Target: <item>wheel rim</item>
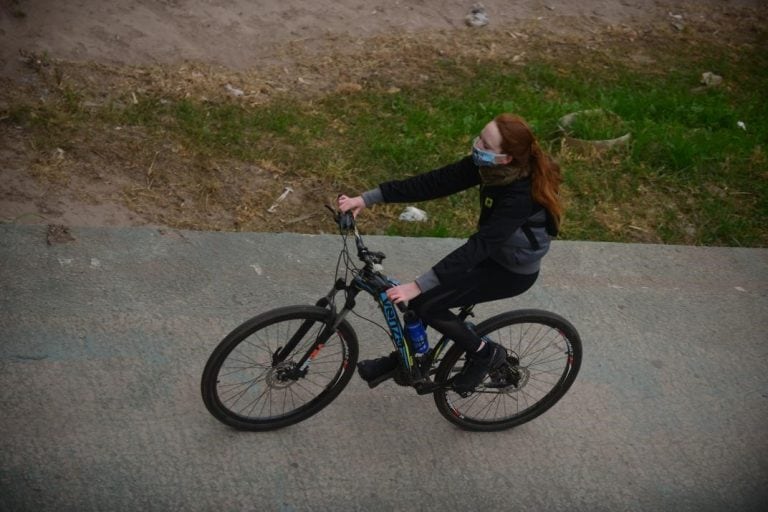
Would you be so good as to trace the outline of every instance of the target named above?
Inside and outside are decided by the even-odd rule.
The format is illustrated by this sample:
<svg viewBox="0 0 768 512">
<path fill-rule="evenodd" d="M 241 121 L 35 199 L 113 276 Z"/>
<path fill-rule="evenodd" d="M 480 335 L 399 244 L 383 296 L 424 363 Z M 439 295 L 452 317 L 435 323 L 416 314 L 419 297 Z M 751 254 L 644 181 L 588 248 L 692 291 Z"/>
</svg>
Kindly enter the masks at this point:
<svg viewBox="0 0 768 512">
<path fill-rule="evenodd" d="M 486 334 L 488 338 L 504 347 L 508 353 L 507 362 L 502 368 L 492 371 L 470 396 L 463 397 L 452 390 L 445 391 L 445 399 L 453 415 L 465 421 L 484 424 L 505 423 L 526 417 L 547 402 L 554 400 L 564 391 L 563 386 L 573 367 L 573 348 L 569 339 L 559 328 L 536 322 L 526 322 L 508 325 Z M 449 377 L 456 375 L 463 367 L 465 358 L 463 354 L 452 367 Z"/>
<path fill-rule="evenodd" d="M 216 375 L 215 398 L 223 409 L 242 420 L 266 422 L 280 420 L 300 412 L 313 404 L 337 382 L 348 365 L 349 355 L 345 341 L 338 331 L 332 335 L 310 361 L 302 377 L 296 377 L 297 361 L 308 351 L 326 324 L 318 320 L 299 342 L 287 359 L 273 366 L 273 355 L 283 346 L 307 319 L 303 318 L 281 319 L 252 333 L 225 355 Z"/>
</svg>

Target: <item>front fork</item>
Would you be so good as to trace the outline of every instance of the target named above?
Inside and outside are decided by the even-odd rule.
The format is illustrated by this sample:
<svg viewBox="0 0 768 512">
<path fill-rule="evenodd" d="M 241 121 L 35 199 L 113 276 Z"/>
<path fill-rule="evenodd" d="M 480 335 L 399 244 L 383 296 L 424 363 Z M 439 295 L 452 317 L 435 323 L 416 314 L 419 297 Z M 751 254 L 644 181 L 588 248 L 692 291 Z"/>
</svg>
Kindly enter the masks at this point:
<svg viewBox="0 0 768 512">
<path fill-rule="evenodd" d="M 354 287 L 347 287 L 345 281 L 339 278 L 328 295 L 316 301 L 316 306 L 327 308 L 328 317 L 323 329 L 303 356 L 295 365 L 289 377 L 295 379 L 302 377 L 307 373 L 308 368 L 330 337 L 335 331 L 355 304 L 355 298 L 360 291 Z M 312 320 L 306 320 L 299 327 L 284 347 L 279 347 L 272 356 L 272 366 L 274 367 L 285 361 L 316 322 Z M 337 313 L 333 304 L 333 298 L 341 290 L 347 290 L 344 307 Z"/>
</svg>

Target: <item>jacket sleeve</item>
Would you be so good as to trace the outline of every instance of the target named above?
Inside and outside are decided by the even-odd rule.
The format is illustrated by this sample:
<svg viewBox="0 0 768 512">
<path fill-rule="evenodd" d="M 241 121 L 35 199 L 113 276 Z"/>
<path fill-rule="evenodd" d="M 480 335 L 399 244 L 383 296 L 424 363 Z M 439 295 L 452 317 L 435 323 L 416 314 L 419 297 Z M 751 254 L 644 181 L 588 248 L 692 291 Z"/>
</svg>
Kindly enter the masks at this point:
<svg viewBox="0 0 768 512">
<path fill-rule="evenodd" d="M 461 246 L 449 254 L 436 264 L 432 269 L 441 284 L 449 284 L 456 279 L 481 262 L 496 255 L 501 250 L 504 244 L 527 219 L 531 215 L 533 204 L 530 198 L 522 194 L 516 194 L 504 198 L 496 207 L 491 217 Z"/>
<path fill-rule="evenodd" d="M 417 202 L 444 197 L 480 184 L 480 179 L 477 167 L 472 160 L 471 155 L 453 163 L 441 168 L 405 179 L 386 182 L 381 184 L 380 188 L 384 201 L 388 203 Z"/>
</svg>

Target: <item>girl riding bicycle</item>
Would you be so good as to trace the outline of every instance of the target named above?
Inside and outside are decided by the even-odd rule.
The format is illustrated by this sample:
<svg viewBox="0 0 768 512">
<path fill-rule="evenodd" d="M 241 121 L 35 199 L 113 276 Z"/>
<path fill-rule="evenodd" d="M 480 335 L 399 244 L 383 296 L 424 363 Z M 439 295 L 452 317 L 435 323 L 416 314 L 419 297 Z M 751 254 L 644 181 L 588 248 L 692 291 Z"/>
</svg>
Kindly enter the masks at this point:
<svg viewBox="0 0 768 512">
<path fill-rule="evenodd" d="M 467 364 L 453 382 L 456 392 L 470 392 L 481 383 L 490 370 L 502 364 L 506 358 L 505 348 L 489 340 L 483 340 L 449 309 L 516 296 L 528 290 L 538 278 L 541 259 L 548 251 L 551 237 L 557 234 L 563 210 L 559 195 L 559 186 L 562 180 L 559 165 L 542 151 L 530 128 L 522 118 L 511 114 L 501 114 L 487 124 L 473 143 L 471 155 L 444 167 L 406 179 L 386 182 L 356 197 L 339 196 L 338 205 L 343 212 L 351 211 L 356 216 L 365 208 L 378 203 L 399 203 L 423 201 L 446 196 L 480 185 L 481 208 L 477 231 L 466 242 L 413 281 L 389 289 L 386 296 L 395 303 L 409 301 L 409 306 L 424 322 L 452 340 L 467 352 Z M 360 362 L 357 369 L 363 379 L 370 382 L 396 370 L 398 356 L 394 353 L 386 357 Z"/>
</svg>

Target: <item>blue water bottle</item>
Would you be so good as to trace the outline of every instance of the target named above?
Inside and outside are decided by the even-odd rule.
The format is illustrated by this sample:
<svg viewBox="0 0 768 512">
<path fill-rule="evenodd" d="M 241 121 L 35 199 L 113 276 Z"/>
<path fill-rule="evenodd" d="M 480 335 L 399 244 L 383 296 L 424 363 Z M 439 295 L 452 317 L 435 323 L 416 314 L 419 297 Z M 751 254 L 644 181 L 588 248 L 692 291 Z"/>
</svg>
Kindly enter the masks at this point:
<svg viewBox="0 0 768 512">
<path fill-rule="evenodd" d="M 403 317 L 405 322 L 406 334 L 414 351 L 418 354 L 424 354 L 429 350 L 429 346 L 425 327 L 422 322 L 412 310 L 407 310 Z"/>
</svg>

